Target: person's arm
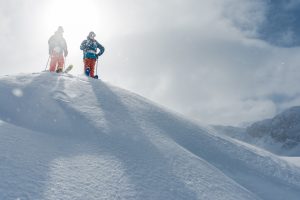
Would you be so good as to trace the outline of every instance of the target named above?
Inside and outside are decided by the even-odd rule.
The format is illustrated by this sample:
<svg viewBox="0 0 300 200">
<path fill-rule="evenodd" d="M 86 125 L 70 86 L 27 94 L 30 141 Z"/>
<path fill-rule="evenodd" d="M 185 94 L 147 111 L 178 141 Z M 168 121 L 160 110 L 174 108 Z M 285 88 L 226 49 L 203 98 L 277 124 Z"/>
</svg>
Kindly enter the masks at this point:
<svg viewBox="0 0 300 200">
<path fill-rule="evenodd" d="M 49 55 L 51 55 L 53 50 L 53 44 L 52 46 L 53 40 L 53 36 L 51 36 L 48 41 L 49 53 Z"/>
<path fill-rule="evenodd" d="M 98 47 L 100 51 L 99 52 L 97 55 L 97 57 L 102 55 L 104 53 L 105 49 L 98 41 L 97 44 L 97 49 Z"/>
<path fill-rule="evenodd" d="M 86 50 L 86 46 L 87 40 L 85 40 L 81 43 L 80 48 L 81 50 L 85 51 Z"/>
<path fill-rule="evenodd" d="M 63 39 L 64 43 L 64 49 L 63 47 L 64 51 L 64 56 L 66 57 L 68 54 L 67 44 L 65 39 Z"/>
</svg>

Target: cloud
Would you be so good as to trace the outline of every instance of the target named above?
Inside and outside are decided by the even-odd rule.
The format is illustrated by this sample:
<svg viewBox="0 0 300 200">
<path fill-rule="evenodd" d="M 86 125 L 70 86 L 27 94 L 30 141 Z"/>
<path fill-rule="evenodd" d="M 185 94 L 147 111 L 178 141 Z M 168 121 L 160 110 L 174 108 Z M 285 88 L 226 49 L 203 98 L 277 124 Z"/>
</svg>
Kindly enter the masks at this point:
<svg viewBox="0 0 300 200">
<path fill-rule="evenodd" d="M 7 12 L 3 6 L 0 6 L 0 43 L 2 46 L 2 48 L 0 48 L 1 62 L 4 66 L 8 66 L 10 59 L 8 55 L 9 55 L 9 53 L 13 51 L 12 48 L 13 40 L 11 26 L 12 28 L 12 22 L 10 17 L 6 14 Z M 5 72 L 8 72 L 9 70 L 7 67 L 6 69 L 3 67 Z"/>
<path fill-rule="evenodd" d="M 255 38 L 250 38 L 241 31 L 228 22 L 228 18 L 222 18 L 224 11 L 218 8 L 214 13 L 205 17 L 206 13 L 192 12 L 188 10 L 180 15 L 174 15 L 169 25 L 154 28 L 150 31 L 139 33 L 122 38 L 111 44 L 119 53 L 120 66 L 109 65 L 112 69 L 104 72 L 105 76 L 112 76 L 114 80 L 125 80 L 118 83 L 122 85 L 193 118 L 206 123 L 238 124 L 244 121 L 253 121 L 270 117 L 276 113 L 282 105 L 289 101 L 287 97 L 280 102 L 275 101 L 271 97 L 273 93 L 292 95 L 298 90 L 299 81 L 297 77 L 299 73 L 298 65 L 299 61 L 298 57 L 299 49 L 284 49 L 275 47 Z M 240 12 L 239 15 L 244 19 L 251 16 L 253 8 L 261 4 L 257 0 L 256 4 L 249 4 L 250 8 L 244 7 L 250 12 Z M 263 13 L 261 18 L 257 18 L 257 22 L 253 26 L 263 22 Z M 115 58 L 117 53 L 112 52 L 111 59 Z M 196 18 L 205 19 L 197 24 Z M 187 7 L 195 8 L 197 4 L 192 4 Z M 181 24 L 182 17 L 187 20 Z M 159 16 L 163 16 L 163 13 L 155 13 Z"/>
<path fill-rule="evenodd" d="M 266 13 L 268 9 L 267 1 L 261 0 L 225 0 L 222 4 L 221 14 L 226 18 L 229 19 L 232 24 L 242 30 L 247 36 L 252 37 L 258 37 L 259 35 L 258 30 L 266 21 Z"/>
<path fill-rule="evenodd" d="M 298 0 L 277 1 L 275 0 L 240 0 L 242 1 L 234 0 L 225 1 L 227 6 L 223 9 L 224 16 L 228 18 L 236 27 L 240 29 L 249 37 L 261 39 L 266 41 L 272 45 L 283 47 L 294 47 L 300 45 L 300 28 L 298 25 L 300 18 L 299 12 L 300 10 L 300 4 Z"/>
<path fill-rule="evenodd" d="M 86 27 L 80 22 L 80 27 L 76 28 L 76 35 L 66 27 L 65 34 L 69 47 L 70 56 L 67 61 L 74 63 L 75 68 L 72 73 L 82 72 L 82 59 L 78 44 L 83 40 L 90 29 L 90 25 L 94 25 L 93 29 L 97 34 L 97 39 L 105 46 L 106 51 L 99 61 L 99 68 L 100 76 L 103 80 L 138 93 L 178 112 L 204 123 L 225 124 L 235 125 L 247 121 L 253 121 L 271 117 L 277 112 L 289 106 L 299 103 L 299 77 L 300 69 L 299 48 L 283 48 L 279 45 L 275 46 L 272 37 L 283 43 L 293 43 L 295 39 L 295 28 L 286 29 L 287 31 L 278 31 L 269 38 L 265 38 L 271 29 L 263 28 L 270 19 L 270 1 L 248 0 L 226 0 L 221 2 L 217 0 L 190 0 L 140 1 L 136 0 L 116 1 L 93 1 L 89 1 L 98 10 L 95 22 Z M 1 3 L 2 14 L 0 24 L 0 40 L 9 47 L 9 51 L 1 49 L 5 56 L 1 66 L 14 66 L 6 68 L 1 67 L 1 74 L 19 72 L 30 72 L 42 69 L 47 59 L 47 39 L 53 32 L 53 28 L 42 22 L 42 14 L 48 1 L 30 1 L 37 6 L 29 9 L 29 5 L 22 3 L 16 8 L 12 5 L 19 1 L 15 0 L 5 4 Z M 296 1 L 289 1 L 288 6 L 279 8 L 292 10 L 298 5 Z M 83 16 L 82 21 L 89 20 L 88 16 Z M 282 35 L 277 38 L 277 33 Z"/>
</svg>

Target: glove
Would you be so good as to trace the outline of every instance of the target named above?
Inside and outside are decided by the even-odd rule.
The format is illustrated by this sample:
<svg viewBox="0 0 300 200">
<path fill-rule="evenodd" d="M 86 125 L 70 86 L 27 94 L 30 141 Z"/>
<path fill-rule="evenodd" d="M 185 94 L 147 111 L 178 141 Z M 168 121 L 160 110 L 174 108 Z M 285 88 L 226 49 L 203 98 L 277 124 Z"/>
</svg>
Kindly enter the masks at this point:
<svg viewBox="0 0 300 200">
<path fill-rule="evenodd" d="M 96 55 L 97 60 L 100 55 L 101 57 L 101 53 L 97 53 L 99 54 L 96 54 Z"/>
</svg>

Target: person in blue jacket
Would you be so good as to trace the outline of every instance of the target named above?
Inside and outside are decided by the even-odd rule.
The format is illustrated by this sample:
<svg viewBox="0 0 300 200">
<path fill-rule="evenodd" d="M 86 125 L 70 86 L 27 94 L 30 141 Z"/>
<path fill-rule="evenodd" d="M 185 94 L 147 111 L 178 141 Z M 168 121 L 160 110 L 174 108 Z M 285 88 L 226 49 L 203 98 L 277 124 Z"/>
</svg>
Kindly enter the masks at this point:
<svg viewBox="0 0 300 200">
<path fill-rule="evenodd" d="M 95 38 L 96 35 L 92 30 L 87 37 L 87 39 L 82 42 L 80 48 L 83 52 L 84 69 L 84 73 L 88 76 L 92 77 L 93 78 L 98 78 L 97 74 L 95 77 L 94 73 L 96 60 L 97 60 L 99 56 L 100 56 L 104 53 L 105 49 Z M 99 52 L 96 51 L 99 49 Z"/>
</svg>

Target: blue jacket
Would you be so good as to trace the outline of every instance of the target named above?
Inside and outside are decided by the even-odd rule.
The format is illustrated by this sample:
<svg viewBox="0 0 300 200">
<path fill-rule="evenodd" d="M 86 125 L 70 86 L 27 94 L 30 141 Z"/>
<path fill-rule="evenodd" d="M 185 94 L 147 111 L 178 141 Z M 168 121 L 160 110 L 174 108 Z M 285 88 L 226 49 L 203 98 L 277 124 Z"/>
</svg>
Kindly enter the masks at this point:
<svg viewBox="0 0 300 200">
<path fill-rule="evenodd" d="M 103 54 L 105 50 L 103 46 L 97 41 L 88 37 L 88 38 L 81 43 L 80 49 L 83 50 L 83 58 L 97 59 L 97 58 Z M 97 53 L 97 49 L 101 50 Z"/>
</svg>

